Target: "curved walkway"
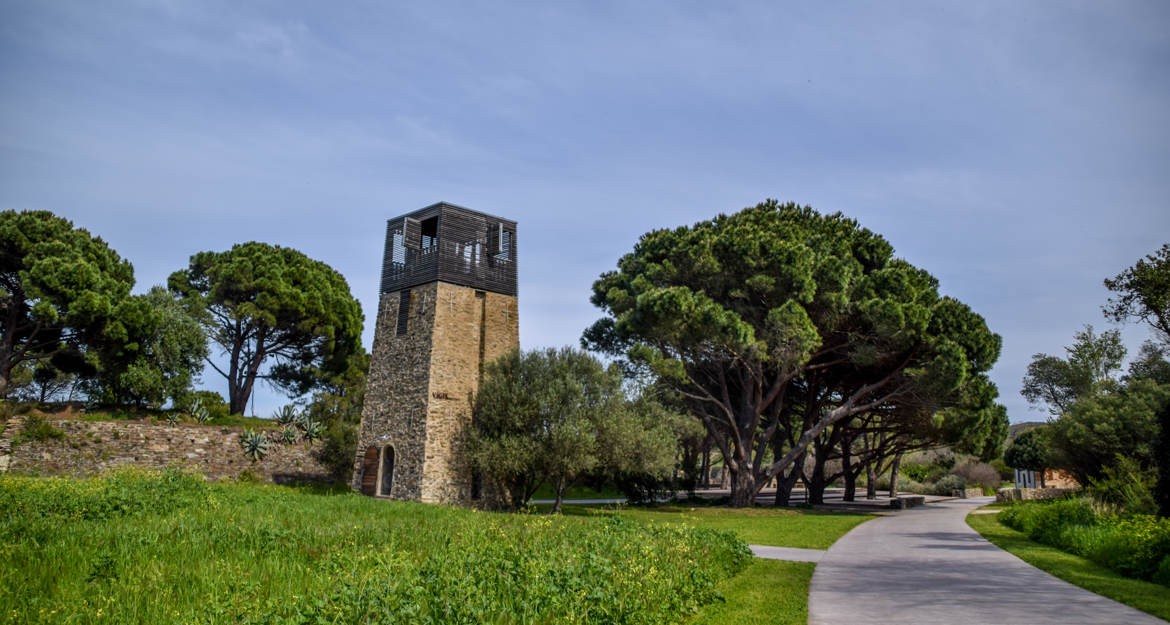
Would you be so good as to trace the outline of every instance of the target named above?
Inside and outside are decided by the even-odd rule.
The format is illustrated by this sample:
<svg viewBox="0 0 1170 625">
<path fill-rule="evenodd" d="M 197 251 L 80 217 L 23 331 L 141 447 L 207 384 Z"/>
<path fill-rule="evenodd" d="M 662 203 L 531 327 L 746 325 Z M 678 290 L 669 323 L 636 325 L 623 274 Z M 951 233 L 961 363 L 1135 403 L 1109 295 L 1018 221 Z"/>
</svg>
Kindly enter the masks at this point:
<svg viewBox="0 0 1170 625">
<path fill-rule="evenodd" d="M 884 624 L 975 624 L 1066 625 L 1122 623 L 1134 625 L 1166 625 L 1165 621 L 1055 578 L 991 544 L 965 523 L 966 513 L 991 501 L 990 497 L 942 502 L 904 511 L 862 523 L 839 540 L 822 557 L 815 570 L 809 591 L 809 625 Z"/>
</svg>

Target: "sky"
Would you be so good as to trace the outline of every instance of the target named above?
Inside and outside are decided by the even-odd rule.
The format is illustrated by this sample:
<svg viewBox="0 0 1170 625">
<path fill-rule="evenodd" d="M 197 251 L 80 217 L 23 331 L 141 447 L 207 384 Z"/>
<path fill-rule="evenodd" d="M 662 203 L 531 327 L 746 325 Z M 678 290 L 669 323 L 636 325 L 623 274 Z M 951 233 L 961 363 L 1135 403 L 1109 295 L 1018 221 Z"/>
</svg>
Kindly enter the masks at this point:
<svg viewBox="0 0 1170 625">
<path fill-rule="evenodd" d="M 1109 295 L 1101 283 L 1170 240 L 1170 9 L 1165 1 L 1071 2 L 477 2 L 18 2 L 0 0 L 0 210 L 50 210 L 101 237 L 135 266 L 136 293 L 162 283 L 195 253 L 253 240 L 296 248 L 344 274 L 365 312 L 364 346 L 371 348 L 385 220 L 442 200 L 518 221 L 521 343 L 525 349 L 572 344 L 601 313 L 588 302 L 592 282 L 651 229 L 686 225 L 774 198 L 851 216 L 892 243 L 897 255 L 937 276 L 943 292 L 972 306 L 1004 340 L 993 375 L 1013 422 L 1046 418 L 1019 396 L 1020 381 L 1033 353 L 1060 354 L 1084 323 L 1111 328 L 1100 312 Z M 264 417 L 288 399 L 262 388 L 254 410 Z M 1132 355 L 1149 332 L 1134 324 L 1121 326 Z M 208 367 L 202 385 L 226 395 L 226 382 Z"/>
</svg>

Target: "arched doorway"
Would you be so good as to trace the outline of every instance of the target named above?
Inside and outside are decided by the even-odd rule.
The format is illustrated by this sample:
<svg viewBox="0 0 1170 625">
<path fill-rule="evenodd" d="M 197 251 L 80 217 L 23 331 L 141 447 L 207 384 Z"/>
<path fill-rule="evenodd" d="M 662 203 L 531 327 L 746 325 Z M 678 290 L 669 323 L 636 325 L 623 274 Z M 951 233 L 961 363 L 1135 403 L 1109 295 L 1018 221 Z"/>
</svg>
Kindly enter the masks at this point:
<svg viewBox="0 0 1170 625">
<path fill-rule="evenodd" d="M 382 448 L 381 455 L 381 463 L 379 473 L 378 495 L 382 496 L 386 496 L 390 495 L 393 481 L 394 457 L 394 450 L 392 446 L 388 445 Z"/>
<path fill-rule="evenodd" d="M 361 483 L 360 490 L 363 495 L 372 496 L 376 495 L 376 491 L 378 476 L 378 449 L 374 446 L 368 446 L 364 453 L 361 470 Z"/>
</svg>

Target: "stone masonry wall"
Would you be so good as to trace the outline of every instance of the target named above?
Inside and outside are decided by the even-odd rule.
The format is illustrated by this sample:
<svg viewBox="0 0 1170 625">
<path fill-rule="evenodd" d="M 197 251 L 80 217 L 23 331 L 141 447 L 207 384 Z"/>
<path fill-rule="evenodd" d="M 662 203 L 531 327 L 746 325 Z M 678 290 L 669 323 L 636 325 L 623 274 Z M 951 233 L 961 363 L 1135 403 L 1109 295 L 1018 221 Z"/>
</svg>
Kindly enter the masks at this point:
<svg viewBox="0 0 1170 625">
<path fill-rule="evenodd" d="M 482 291 L 439 282 L 430 371 L 427 416 L 426 460 L 424 467 L 422 501 L 467 504 L 471 503 L 472 473 L 467 456 L 467 434 L 471 424 L 472 408 L 484 364 L 519 346 L 517 304 L 515 297 Z"/>
<path fill-rule="evenodd" d="M 0 471 L 26 474 L 89 477 L 122 465 L 131 465 L 154 469 L 176 466 L 196 468 L 212 479 L 235 478 L 246 470 L 264 480 L 280 483 L 330 480 L 329 471 L 316 460 L 314 453 L 319 443 L 312 448 L 302 442 L 289 445 L 274 444 L 265 459 L 254 462 L 245 456 L 238 443 L 242 428 L 189 424 L 167 425 L 138 421 L 86 421 L 70 419 L 47 419 L 48 423 L 65 434 L 61 439 L 14 442 L 23 429 L 23 417 L 16 417 L 7 421 L 0 436 Z"/>
<path fill-rule="evenodd" d="M 354 489 L 360 489 L 365 451 L 370 445 L 381 450 L 389 444 L 395 450 L 393 482 L 389 496 L 398 499 L 460 504 L 471 503 L 472 474 L 466 455 L 466 436 L 483 363 L 519 347 L 517 298 L 441 282 L 413 287 L 407 332 L 403 335 L 396 333 L 400 295 L 395 292 L 381 296 L 355 468 Z"/>
<path fill-rule="evenodd" d="M 389 445 L 395 450 L 393 484 L 389 495 L 395 499 L 416 500 L 421 497 L 429 372 L 432 344 L 432 327 L 435 309 L 435 299 L 438 282 L 411 288 L 411 301 L 406 334 L 399 336 L 397 330 L 400 296 L 398 292 L 383 294 L 380 301 L 355 463 L 353 488 L 360 491 L 364 452 L 369 445 L 381 449 Z"/>
</svg>

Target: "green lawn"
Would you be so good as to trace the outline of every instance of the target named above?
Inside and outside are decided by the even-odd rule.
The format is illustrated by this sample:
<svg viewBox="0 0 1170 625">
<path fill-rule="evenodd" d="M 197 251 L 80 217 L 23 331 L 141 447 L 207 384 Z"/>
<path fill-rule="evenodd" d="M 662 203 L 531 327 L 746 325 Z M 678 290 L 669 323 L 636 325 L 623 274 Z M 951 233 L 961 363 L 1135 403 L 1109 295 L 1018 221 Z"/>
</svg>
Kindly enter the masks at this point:
<svg viewBox="0 0 1170 625">
<path fill-rule="evenodd" d="M 715 585 L 732 578 L 753 561 L 745 545 L 731 534 L 676 526 L 649 525 L 620 518 L 593 518 L 491 513 L 426 504 L 380 501 L 350 493 L 223 482 L 208 484 L 200 477 L 171 473 L 160 476 L 128 470 L 98 479 L 34 478 L 0 475 L 0 623 L 248 623 L 258 625 L 307 625 L 311 623 L 499 623 L 646 624 L 684 622 L 718 597 Z"/>
<path fill-rule="evenodd" d="M 855 526 L 876 516 L 870 514 L 840 513 L 815 510 L 799 509 L 696 507 L 673 506 L 641 507 L 619 507 L 565 506 L 565 513 L 571 515 L 615 514 L 627 518 L 644 522 L 678 524 L 701 528 L 731 531 L 750 544 L 817 549 L 826 549 Z"/>
<path fill-rule="evenodd" d="M 323 622 L 500 623 L 804 623 L 813 564 L 751 559 L 744 542 L 822 549 L 869 516 L 796 510 L 663 507 L 614 509 L 574 507 L 571 515 L 500 514 L 413 503 L 379 501 L 329 489 L 204 482 L 201 477 L 173 472 L 160 475 L 129 469 L 96 479 L 0 477 L 0 623 L 204 623 L 303 624 Z"/>
<path fill-rule="evenodd" d="M 816 565 L 812 563 L 757 559 L 751 565 L 736 577 L 722 581 L 715 588 L 723 594 L 724 601 L 710 604 L 692 621 L 692 625 L 804 625 L 807 621 L 807 606 L 809 585 Z"/>
<path fill-rule="evenodd" d="M 750 544 L 817 549 L 826 549 L 855 526 L 876 516 L 871 514 L 838 513 L 801 509 L 743 508 L 735 509 L 715 507 L 692 508 L 679 506 L 634 507 L 566 506 L 565 513 L 570 516 L 593 516 L 612 515 L 655 525 L 680 525 L 698 528 L 731 531 Z M 810 563 L 756 559 L 743 572 L 716 585 L 716 589 L 724 596 L 724 601 L 710 604 L 692 621 L 692 625 L 736 625 L 749 624 L 802 625 L 807 622 L 808 587 L 816 564 Z"/>
<path fill-rule="evenodd" d="M 583 486 L 575 486 L 568 489 L 565 499 L 610 499 L 625 498 L 624 494 L 616 488 L 612 486 L 606 486 L 599 490 Z M 544 482 L 537 490 L 531 499 L 555 499 L 556 495 L 552 487 Z"/>
<path fill-rule="evenodd" d="M 1003 525 L 995 514 L 969 514 L 966 522 L 991 542 L 1032 565 L 1068 582 L 1164 619 L 1170 620 L 1170 588 L 1157 584 L 1123 577 L 1086 559 L 1034 541 L 1022 533 Z"/>
</svg>

